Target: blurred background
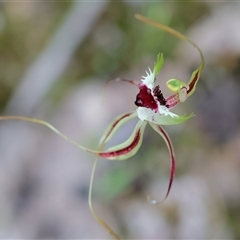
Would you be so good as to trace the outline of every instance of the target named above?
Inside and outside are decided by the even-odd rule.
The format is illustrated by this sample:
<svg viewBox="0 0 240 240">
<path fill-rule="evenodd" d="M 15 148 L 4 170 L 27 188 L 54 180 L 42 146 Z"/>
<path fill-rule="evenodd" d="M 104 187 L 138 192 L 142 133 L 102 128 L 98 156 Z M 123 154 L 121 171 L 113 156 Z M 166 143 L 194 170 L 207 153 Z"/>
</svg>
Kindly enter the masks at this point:
<svg viewBox="0 0 240 240">
<path fill-rule="evenodd" d="M 185 34 L 201 47 L 206 60 L 206 65 L 195 94 L 175 111 L 180 114 L 195 112 L 196 116 L 182 125 L 166 127 L 174 145 L 177 162 L 176 177 L 169 197 L 162 205 L 152 206 L 147 203 L 146 195 L 150 194 L 161 201 L 167 189 L 169 169 L 169 156 L 164 141 L 150 128 L 146 129 L 142 146 L 138 153 L 130 159 L 120 162 L 99 160 L 93 192 L 93 204 L 97 213 L 124 239 L 240 239 L 240 113 L 239 109 L 240 103 L 240 3 L 228 1 L 168 1 L 121 1 L 2 1 L 0 5 L 0 103 L 1 115 L 20 115 L 39 118 L 48 121 L 71 138 L 84 145 L 95 149 L 106 126 L 118 114 L 135 109 L 134 102 L 138 90 L 124 82 L 113 82 L 108 85 L 101 103 L 101 94 L 106 81 L 119 77 L 139 80 L 148 67 L 152 68 L 159 51 L 164 54 L 165 64 L 157 79 L 166 97 L 170 94 L 164 85 L 169 78 L 177 78 L 187 81 L 200 62 L 197 51 L 191 46 L 166 33 L 138 21 L 133 16 L 137 12 L 172 27 Z M 1 121 L 0 129 L 0 237 L 20 239 L 110 239 L 109 234 L 92 218 L 87 201 L 90 175 L 94 157 L 69 144 L 45 127 L 34 124 L 14 121 Z M 114 145 L 126 139 L 132 131 L 136 122 L 134 120 L 125 125 L 109 144 Z"/>
</svg>

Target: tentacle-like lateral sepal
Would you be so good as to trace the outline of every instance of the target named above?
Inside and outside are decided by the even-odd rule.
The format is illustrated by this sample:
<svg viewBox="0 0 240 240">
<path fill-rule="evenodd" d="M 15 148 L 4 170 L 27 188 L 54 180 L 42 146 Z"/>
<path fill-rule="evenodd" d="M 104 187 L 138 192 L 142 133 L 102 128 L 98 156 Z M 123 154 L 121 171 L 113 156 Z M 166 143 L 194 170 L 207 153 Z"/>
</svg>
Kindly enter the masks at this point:
<svg viewBox="0 0 240 240">
<path fill-rule="evenodd" d="M 173 146 L 171 142 L 170 138 L 165 130 L 159 125 L 154 124 L 150 123 L 149 122 L 150 126 L 160 135 L 161 135 L 165 142 L 168 148 L 170 156 L 170 169 L 169 182 L 167 192 L 163 200 L 159 202 L 155 200 L 150 199 L 150 196 L 149 198 L 149 202 L 153 204 L 158 204 L 163 202 L 168 196 L 170 192 L 172 185 L 175 173 L 176 164 L 175 163 L 175 156 Z"/>
<path fill-rule="evenodd" d="M 139 120 L 139 121 L 136 126 L 130 137 L 123 143 L 116 146 L 110 148 L 103 152 L 99 153 L 99 156 L 110 160 L 124 160 L 129 158 L 135 154 L 137 152 L 141 145 L 143 137 L 143 133 L 145 128 L 148 122 Z"/>
<path fill-rule="evenodd" d="M 137 116 L 137 115 L 136 111 L 132 111 L 120 115 L 113 120 L 106 129 L 101 138 L 99 144 L 100 145 L 107 143 L 113 136 L 120 127 L 124 124 Z"/>
</svg>

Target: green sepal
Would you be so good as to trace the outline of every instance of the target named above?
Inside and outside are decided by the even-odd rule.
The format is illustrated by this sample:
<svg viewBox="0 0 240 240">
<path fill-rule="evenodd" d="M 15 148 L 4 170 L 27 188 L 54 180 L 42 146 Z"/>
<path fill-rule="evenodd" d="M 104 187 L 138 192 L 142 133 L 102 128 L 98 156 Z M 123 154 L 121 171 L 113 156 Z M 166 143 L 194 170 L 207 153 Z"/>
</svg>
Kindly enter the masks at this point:
<svg viewBox="0 0 240 240">
<path fill-rule="evenodd" d="M 154 77 L 156 77 L 156 75 L 158 75 L 163 65 L 164 61 L 163 54 L 161 53 L 160 52 L 157 56 L 157 61 L 154 65 L 154 71 L 153 69 Z"/>
<path fill-rule="evenodd" d="M 192 114 L 194 113 L 191 114 L 187 116 L 186 115 L 180 116 L 177 115 L 173 117 L 173 116 L 168 115 L 164 116 L 166 115 L 160 115 L 154 118 L 154 121 L 151 122 L 161 125 L 176 125 L 182 123 L 186 121 L 196 115 Z"/>
</svg>

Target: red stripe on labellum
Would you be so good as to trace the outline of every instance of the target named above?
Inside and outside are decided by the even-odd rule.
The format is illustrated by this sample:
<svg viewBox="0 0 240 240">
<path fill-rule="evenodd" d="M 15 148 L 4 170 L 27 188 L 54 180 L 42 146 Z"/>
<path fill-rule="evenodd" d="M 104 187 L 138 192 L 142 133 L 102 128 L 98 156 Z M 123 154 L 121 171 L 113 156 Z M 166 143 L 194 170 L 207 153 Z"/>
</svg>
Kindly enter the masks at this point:
<svg viewBox="0 0 240 240">
<path fill-rule="evenodd" d="M 197 71 L 194 78 L 193 79 L 190 83 L 189 85 L 189 89 L 187 90 L 187 94 L 189 94 L 191 92 L 195 85 L 199 77 L 199 71 Z"/>
<path fill-rule="evenodd" d="M 106 152 L 99 153 L 99 157 L 100 156 L 104 158 L 112 158 L 118 156 L 124 155 L 127 154 L 134 149 L 137 145 L 140 139 L 141 135 L 141 129 L 139 129 L 136 133 L 134 138 L 131 144 L 128 146 L 122 149 L 114 151 Z"/>
</svg>

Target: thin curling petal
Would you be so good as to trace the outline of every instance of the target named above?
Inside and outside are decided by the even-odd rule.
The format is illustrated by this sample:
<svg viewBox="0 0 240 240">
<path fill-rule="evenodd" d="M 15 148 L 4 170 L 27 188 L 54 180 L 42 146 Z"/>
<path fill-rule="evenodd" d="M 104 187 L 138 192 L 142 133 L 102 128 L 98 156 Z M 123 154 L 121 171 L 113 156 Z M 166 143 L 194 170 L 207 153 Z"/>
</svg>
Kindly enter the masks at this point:
<svg viewBox="0 0 240 240">
<path fill-rule="evenodd" d="M 123 81 L 121 82 L 126 82 L 137 87 L 139 86 L 139 83 L 138 82 L 134 80 L 130 80 L 121 78 L 116 78 L 115 80 L 116 82 Z"/>
<path fill-rule="evenodd" d="M 88 201 L 89 207 L 91 212 L 94 217 L 98 222 L 100 224 L 108 231 L 110 235 L 112 235 L 115 239 L 120 240 L 120 238 L 110 226 L 96 213 L 93 207 L 92 202 L 92 198 L 93 184 L 95 172 L 97 165 L 99 157 L 98 154 L 95 158 L 92 170 L 90 181 L 89 190 Z M 99 146 L 98 150 L 101 151 L 105 144 L 107 140 L 110 133 L 111 133 L 111 129 L 110 127 L 110 131 L 106 131 L 105 137 L 103 139 L 99 144 Z M 126 115 L 125 113 L 124 115 Z"/>
<path fill-rule="evenodd" d="M 183 40 L 189 43 L 194 47 L 196 48 L 199 53 L 199 54 L 201 58 L 201 64 L 199 68 L 197 68 L 203 70 L 205 62 L 204 59 L 203 54 L 200 48 L 191 40 L 184 35 L 174 29 L 170 27 L 155 21 L 139 14 L 135 14 L 135 18 L 139 20 L 140 21 L 144 22 L 168 33 L 173 35 L 178 38 Z"/>
<path fill-rule="evenodd" d="M 134 80 L 130 80 L 121 78 L 118 77 L 118 78 L 107 81 L 103 87 L 101 95 L 101 100 L 103 103 L 103 98 L 107 87 L 109 83 L 114 82 L 112 81 L 117 82 L 121 81 L 126 82 L 130 84 L 136 86 L 134 87 L 138 87 L 139 85 L 139 83 L 138 82 Z"/>
<path fill-rule="evenodd" d="M 99 153 L 98 155 L 101 157 L 111 160 L 124 160 L 129 158 L 132 156 L 137 152 L 141 145 L 143 137 L 143 133 L 147 123 L 146 121 L 142 121 L 140 120 L 137 124 L 133 132 L 129 138 L 128 140 L 127 140 L 123 143 L 116 146 L 110 148 L 105 151 Z"/>
<path fill-rule="evenodd" d="M 99 151 L 93 150 L 83 146 L 79 144 L 75 141 L 70 138 L 64 134 L 52 125 L 49 123 L 45 121 L 39 119 L 26 117 L 20 116 L 12 116 L 8 115 L 10 116 L 0 116 L 0 121 L 3 120 L 17 120 L 34 123 L 42 125 L 48 128 L 64 139 L 66 141 L 76 146 L 84 151 L 94 154 L 98 154 L 101 152 Z"/>
<path fill-rule="evenodd" d="M 105 145 L 112 137 L 120 127 L 124 124 L 137 116 L 137 115 L 136 111 L 128 112 L 120 115 L 113 120 L 106 129 L 99 143 L 99 145 Z"/>
<path fill-rule="evenodd" d="M 158 202 L 155 200 L 151 200 L 149 197 L 149 202 L 153 204 L 158 204 L 163 202 L 168 196 L 170 192 L 172 185 L 175 173 L 176 164 L 175 161 L 175 156 L 173 146 L 169 137 L 166 131 L 159 125 L 154 124 L 150 123 L 150 125 L 155 131 L 161 135 L 165 142 L 168 148 L 170 156 L 170 169 L 169 182 L 166 195 L 162 201 Z"/>
</svg>

